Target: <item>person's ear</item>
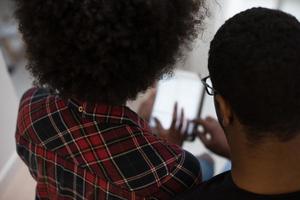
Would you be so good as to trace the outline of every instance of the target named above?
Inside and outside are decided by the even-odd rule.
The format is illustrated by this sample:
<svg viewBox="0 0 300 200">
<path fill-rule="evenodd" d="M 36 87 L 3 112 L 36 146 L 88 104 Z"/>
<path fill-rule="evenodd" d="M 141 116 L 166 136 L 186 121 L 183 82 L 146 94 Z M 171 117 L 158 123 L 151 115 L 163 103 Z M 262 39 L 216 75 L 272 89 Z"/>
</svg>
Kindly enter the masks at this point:
<svg viewBox="0 0 300 200">
<path fill-rule="evenodd" d="M 220 95 L 215 95 L 214 100 L 215 98 L 215 104 L 217 111 L 218 116 L 223 127 L 225 127 L 231 124 L 233 117 L 233 115 L 230 104 L 228 102 L 225 98 Z"/>
</svg>

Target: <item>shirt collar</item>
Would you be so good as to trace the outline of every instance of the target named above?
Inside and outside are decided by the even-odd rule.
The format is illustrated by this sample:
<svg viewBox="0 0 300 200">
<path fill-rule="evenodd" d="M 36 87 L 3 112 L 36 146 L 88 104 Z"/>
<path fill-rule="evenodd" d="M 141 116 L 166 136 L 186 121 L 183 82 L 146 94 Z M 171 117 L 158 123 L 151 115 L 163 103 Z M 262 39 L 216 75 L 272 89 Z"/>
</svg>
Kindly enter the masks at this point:
<svg viewBox="0 0 300 200">
<path fill-rule="evenodd" d="M 103 104 L 93 103 L 89 103 L 73 99 L 69 99 L 68 102 L 68 107 L 69 107 L 77 112 L 83 116 L 81 117 L 87 118 L 91 118 L 101 123 L 125 124 L 132 124 L 140 127 L 143 129 L 149 130 L 148 124 L 133 111 L 129 108 L 126 106 L 115 106 Z"/>
</svg>

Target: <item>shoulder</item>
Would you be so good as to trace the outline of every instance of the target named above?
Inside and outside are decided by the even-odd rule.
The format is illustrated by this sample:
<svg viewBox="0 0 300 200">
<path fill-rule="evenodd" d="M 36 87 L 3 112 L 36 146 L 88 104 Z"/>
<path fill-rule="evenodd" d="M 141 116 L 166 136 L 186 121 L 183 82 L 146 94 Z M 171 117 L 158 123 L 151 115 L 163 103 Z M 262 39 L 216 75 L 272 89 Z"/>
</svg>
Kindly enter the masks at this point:
<svg viewBox="0 0 300 200">
<path fill-rule="evenodd" d="M 29 115 L 30 115 L 32 111 L 36 110 L 40 110 L 41 107 L 44 107 L 45 101 L 50 94 L 50 93 L 48 90 L 41 88 L 34 87 L 26 91 L 23 95 L 20 100 L 18 114 L 18 118 L 25 118 Z"/>
<path fill-rule="evenodd" d="M 230 170 L 229 172 L 225 172 L 216 176 L 205 182 L 204 182 L 198 187 L 196 189 L 190 190 L 183 194 L 177 197 L 176 200 L 189 200 L 204 199 L 202 200 L 208 199 L 212 200 L 221 199 L 226 199 L 226 193 L 230 192 L 231 190 L 230 182 L 228 182 L 228 176 L 230 176 Z"/>
<path fill-rule="evenodd" d="M 202 190 L 206 190 L 210 191 L 215 190 L 221 190 L 225 188 L 230 184 L 231 186 L 231 171 L 227 171 L 215 176 L 209 180 L 203 183 L 199 189 Z"/>
<path fill-rule="evenodd" d="M 186 186 L 186 190 L 193 188 L 194 188 L 200 184 L 202 180 L 202 176 L 200 164 L 197 158 L 195 157 L 190 153 L 188 151 L 182 150 L 182 152 L 177 160 L 178 161 L 174 164 L 170 174 L 174 179 L 181 180 L 182 184 Z"/>
<path fill-rule="evenodd" d="M 51 94 L 48 90 L 41 88 L 31 88 L 24 93 L 20 101 L 18 113 L 17 124 L 17 133 L 23 135 L 25 131 L 27 131 L 29 127 L 32 127 L 34 123 L 40 119 L 44 119 L 45 116 L 47 116 L 46 101 Z"/>
<path fill-rule="evenodd" d="M 196 176 L 200 179 L 198 180 L 201 181 L 201 169 L 199 161 L 196 157 L 189 152 L 188 151 L 182 150 L 181 156 L 179 162 L 178 161 L 179 165 L 178 166 L 176 166 L 186 170 L 194 176 Z"/>
<path fill-rule="evenodd" d="M 20 109 L 25 106 L 36 102 L 41 100 L 44 99 L 50 95 L 50 94 L 49 90 L 42 88 L 33 87 L 26 91 L 21 98 L 20 103 Z"/>
</svg>

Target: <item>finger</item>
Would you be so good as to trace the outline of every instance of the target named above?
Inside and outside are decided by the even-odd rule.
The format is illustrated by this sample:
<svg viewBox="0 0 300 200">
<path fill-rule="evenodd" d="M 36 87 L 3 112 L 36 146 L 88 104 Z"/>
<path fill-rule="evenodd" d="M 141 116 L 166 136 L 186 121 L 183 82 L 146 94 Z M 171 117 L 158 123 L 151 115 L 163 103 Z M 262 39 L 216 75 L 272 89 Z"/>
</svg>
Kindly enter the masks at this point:
<svg viewBox="0 0 300 200">
<path fill-rule="evenodd" d="M 178 104 L 177 101 L 174 105 L 173 111 L 173 115 L 171 124 L 171 128 L 175 128 L 176 127 L 177 117 L 177 110 Z"/>
<path fill-rule="evenodd" d="M 205 133 L 201 133 L 203 134 L 198 134 L 199 137 L 202 142 L 206 147 L 209 146 L 210 142 L 211 141 L 207 139 L 209 138 L 205 135 L 208 135 Z"/>
<path fill-rule="evenodd" d="M 195 125 L 195 132 L 203 133 L 207 133 L 207 130 L 205 129 L 206 128 L 201 125 Z"/>
<path fill-rule="evenodd" d="M 205 126 L 204 126 L 200 124 L 194 124 L 193 134 L 196 136 L 200 136 L 198 137 L 202 140 L 204 140 L 207 138 L 205 137 L 208 133 L 208 132 Z M 194 121 L 193 119 L 192 122 Z"/>
<path fill-rule="evenodd" d="M 159 119 L 158 118 L 154 118 L 154 120 L 156 124 L 156 128 L 158 132 L 158 133 L 162 133 L 164 129 Z"/>
<path fill-rule="evenodd" d="M 191 123 L 195 124 L 194 125 L 193 133 L 194 132 L 199 133 L 203 133 L 207 132 L 206 130 L 207 122 L 203 121 L 205 120 L 199 119 L 195 119 L 197 120 L 191 120 Z"/>
<path fill-rule="evenodd" d="M 187 121 L 185 129 L 183 134 L 183 138 L 184 140 L 187 139 L 190 128 L 191 125 L 192 127 L 192 125 L 191 121 Z"/>
<path fill-rule="evenodd" d="M 200 119 L 195 119 L 190 122 L 197 124 L 195 125 L 203 125 L 207 123 L 206 120 Z"/>
<path fill-rule="evenodd" d="M 207 121 L 216 121 L 216 119 L 210 116 L 208 116 L 204 119 Z"/>
<path fill-rule="evenodd" d="M 183 126 L 184 120 L 184 111 L 182 107 L 181 112 L 178 126 L 178 130 L 181 131 Z"/>
<path fill-rule="evenodd" d="M 195 125 L 197 128 L 196 130 L 199 132 L 201 132 L 200 129 L 203 129 L 202 133 L 203 132 L 207 132 L 207 130 L 211 125 L 211 121 L 204 119 L 205 120 L 201 119 L 197 119 L 192 121 Z"/>
</svg>

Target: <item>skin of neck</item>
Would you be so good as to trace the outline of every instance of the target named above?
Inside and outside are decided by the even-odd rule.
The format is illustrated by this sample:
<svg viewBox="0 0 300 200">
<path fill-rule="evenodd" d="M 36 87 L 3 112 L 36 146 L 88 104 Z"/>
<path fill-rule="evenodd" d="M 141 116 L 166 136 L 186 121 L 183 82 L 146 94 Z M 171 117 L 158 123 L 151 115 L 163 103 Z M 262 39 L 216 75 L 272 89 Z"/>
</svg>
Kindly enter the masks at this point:
<svg viewBox="0 0 300 200">
<path fill-rule="evenodd" d="M 279 194 L 300 191 L 300 136 L 287 142 L 282 142 L 275 138 L 267 138 L 263 139 L 256 144 L 250 143 L 245 135 L 245 133 L 240 130 L 233 130 L 228 133 L 230 140 L 229 144 L 231 148 L 232 167 L 232 178 L 236 185 L 241 188 L 254 193 L 263 194 Z"/>
<path fill-rule="evenodd" d="M 294 135 L 299 135 L 287 141 L 282 141 L 275 137 L 268 137 L 256 140 L 249 141 L 249 137 L 247 137 L 247 132 L 244 127 L 230 109 L 229 105 L 225 101 L 225 105 L 218 105 L 219 109 L 219 115 L 222 115 L 222 124 L 231 150 L 232 168 L 231 174 L 234 182 L 238 187 L 247 191 L 258 194 L 272 195 L 296 192 L 300 191 L 300 132 Z"/>
</svg>

